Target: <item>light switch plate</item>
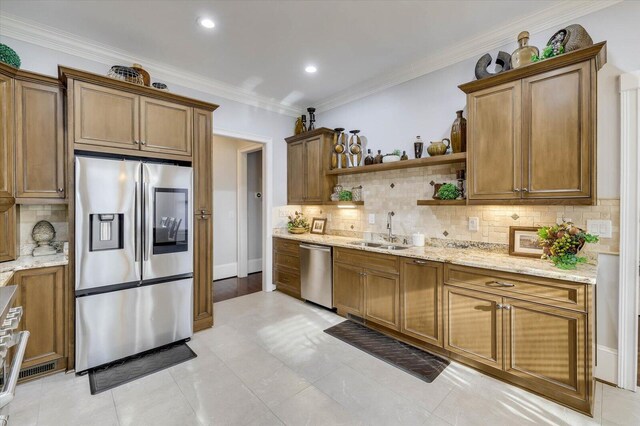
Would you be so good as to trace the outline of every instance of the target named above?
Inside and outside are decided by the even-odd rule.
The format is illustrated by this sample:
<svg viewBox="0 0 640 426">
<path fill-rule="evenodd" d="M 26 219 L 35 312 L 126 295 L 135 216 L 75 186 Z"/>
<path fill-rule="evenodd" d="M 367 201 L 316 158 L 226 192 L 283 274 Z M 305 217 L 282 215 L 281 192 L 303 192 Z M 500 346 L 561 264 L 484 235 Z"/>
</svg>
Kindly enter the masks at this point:
<svg viewBox="0 0 640 426">
<path fill-rule="evenodd" d="M 478 231 L 479 229 L 479 218 L 477 217 L 469 217 L 468 225 L 469 231 Z"/>
<path fill-rule="evenodd" d="M 598 236 L 602 238 L 612 238 L 612 224 L 611 220 L 587 220 L 587 232 Z"/>
<path fill-rule="evenodd" d="M 368 223 L 371 224 L 375 224 L 375 214 L 369 214 L 368 217 Z"/>
</svg>

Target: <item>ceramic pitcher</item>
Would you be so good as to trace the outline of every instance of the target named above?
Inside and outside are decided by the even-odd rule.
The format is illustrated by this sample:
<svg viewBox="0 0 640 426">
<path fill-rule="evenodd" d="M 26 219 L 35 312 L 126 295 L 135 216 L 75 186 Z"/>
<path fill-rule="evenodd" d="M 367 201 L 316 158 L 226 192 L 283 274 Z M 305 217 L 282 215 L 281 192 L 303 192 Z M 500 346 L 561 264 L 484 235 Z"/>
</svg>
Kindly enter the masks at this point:
<svg viewBox="0 0 640 426">
<path fill-rule="evenodd" d="M 435 156 L 444 155 L 450 147 L 450 140 L 447 138 L 445 138 L 441 141 L 432 141 L 428 147 L 427 146 L 427 151 L 430 156 Z M 447 144 L 443 143 L 447 140 Z"/>
</svg>

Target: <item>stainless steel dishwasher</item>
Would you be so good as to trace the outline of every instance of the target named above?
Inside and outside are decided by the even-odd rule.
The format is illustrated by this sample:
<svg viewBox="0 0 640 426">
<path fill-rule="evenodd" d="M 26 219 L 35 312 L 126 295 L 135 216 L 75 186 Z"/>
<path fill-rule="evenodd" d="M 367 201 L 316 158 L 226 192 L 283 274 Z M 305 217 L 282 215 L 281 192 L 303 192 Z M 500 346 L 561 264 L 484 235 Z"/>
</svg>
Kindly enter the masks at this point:
<svg viewBox="0 0 640 426">
<path fill-rule="evenodd" d="M 333 308 L 332 264 L 332 251 L 331 247 L 307 244 L 300 244 L 299 249 L 300 254 L 301 276 L 301 297 L 304 299 L 326 307 L 330 309 Z"/>
</svg>

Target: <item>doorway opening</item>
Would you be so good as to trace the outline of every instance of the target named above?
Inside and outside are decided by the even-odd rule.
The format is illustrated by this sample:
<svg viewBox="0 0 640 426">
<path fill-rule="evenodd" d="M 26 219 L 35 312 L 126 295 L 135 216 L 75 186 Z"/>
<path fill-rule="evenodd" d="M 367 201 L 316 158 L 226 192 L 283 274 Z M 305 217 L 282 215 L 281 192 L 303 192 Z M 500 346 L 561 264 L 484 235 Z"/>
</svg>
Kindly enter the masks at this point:
<svg viewBox="0 0 640 426">
<path fill-rule="evenodd" d="M 231 136 L 215 133 L 213 139 L 214 207 L 213 211 L 214 227 L 214 270 L 213 299 L 214 303 L 263 290 L 269 291 L 270 273 L 263 273 L 264 265 L 271 260 L 263 253 L 271 253 L 266 247 L 266 233 L 269 216 L 269 197 L 267 181 L 268 173 L 267 164 L 270 152 L 268 141 L 257 141 L 243 138 L 240 134 Z"/>
</svg>

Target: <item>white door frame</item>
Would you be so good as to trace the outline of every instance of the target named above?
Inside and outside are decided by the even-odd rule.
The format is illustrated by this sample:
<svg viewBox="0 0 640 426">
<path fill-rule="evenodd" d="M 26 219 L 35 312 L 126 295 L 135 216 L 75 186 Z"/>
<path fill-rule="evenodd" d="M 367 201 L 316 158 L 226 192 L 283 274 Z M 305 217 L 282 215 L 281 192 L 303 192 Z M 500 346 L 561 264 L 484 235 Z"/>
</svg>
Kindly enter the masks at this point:
<svg viewBox="0 0 640 426">
<path fill-rule="evenodd" d="M 640 258 L 640 198 L 638 194 L 640 187 L 640 175 L 638 165 L 640 157 L 640 71 L 624 74 L 620 76 L 621 131 L 620 240 L 619 287 L 618 345 L 618 386 L 635 392 L 637 384 L 638 321 L 639 274 Z"/>
<path fill-rule="evenodd" d="M 273 284 L 271 268 L 268 266 L 272 264 L 272 226 L 273 194 L 273 139 L 270 137 L 244 132 L 240 132 L 214 127 L 213 135 L 217 135 L 259 143 L 263 145 L 262 173 L 263 189 L 263 209 L 262 222 L 263 226 L 262 257 L 262 291 L 272 291 L 276 289 Z M 240 211 L 237 216 L 239 221 Z"/>
<path fill-rule="evenodd" d="M 248 276 L 248 233 L 247 224 L 248 220 L 247 201 L 248 192 L 247 171 L 247 154 L 254 152 L 263 151 L 263 146 L 254 146 L 256 145 L 239 149 L 237 152 L 237 222 L 237 271 L 238 278 Z M 264 233 L 262 237 L 264 240 Z"/>
</svg>

